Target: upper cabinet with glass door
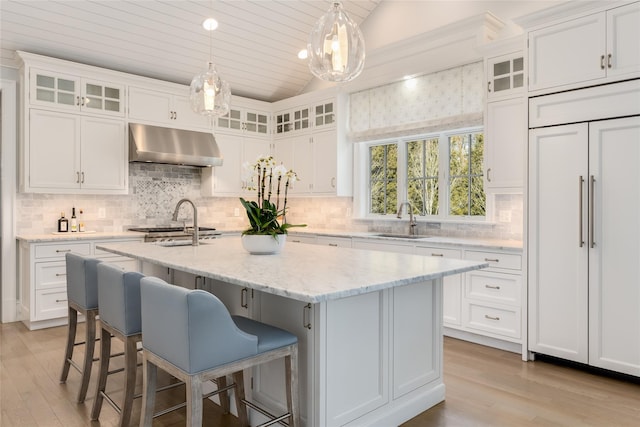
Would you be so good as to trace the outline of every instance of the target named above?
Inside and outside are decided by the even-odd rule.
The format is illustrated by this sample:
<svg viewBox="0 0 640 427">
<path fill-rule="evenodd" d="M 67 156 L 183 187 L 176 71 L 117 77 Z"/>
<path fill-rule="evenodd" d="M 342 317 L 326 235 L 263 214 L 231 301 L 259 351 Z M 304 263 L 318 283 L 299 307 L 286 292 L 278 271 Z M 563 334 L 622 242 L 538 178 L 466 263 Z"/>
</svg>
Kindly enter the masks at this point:
<svg viewBox="0 0 640 427">
<path fill-rule="evenodd" d="M 308 131 L 313 129 L 322 130 L 334 127 L 336 119 L 334 100 L 323 102 L 318 102 L 311 105 L 300 106 L 276 112 L 275 117 L 275 136 L 278 137 L 286 136 L 292 133 L 296 133 Z"/>
<path fill-rule="evenodd" d="M 525 76 L 524 73 L 524 59 L 522 51 L 490 58 L 487 59 L 487 100 L 493 100 L 508 97 L 522 93 L 524 89 Z"/>
<path fill-rule="evenodd" d="M 229 113 L 216 119 L 217 130 L 236 132 L 265 138 L 269 136 L 269 115 L 267 112 L 257 111 L 252 109 L 240 108 L 231 108 Z"/>
<path fill-rule="evenodd" d="M 122 117 L 124 116 L 124 101 L 125 85 L 106 82 L 32 68 L 30 72 L 30 86 L 29 99 L 31 104 L 45 106 L 52 108 L 87 112 Z"/>
</svg>

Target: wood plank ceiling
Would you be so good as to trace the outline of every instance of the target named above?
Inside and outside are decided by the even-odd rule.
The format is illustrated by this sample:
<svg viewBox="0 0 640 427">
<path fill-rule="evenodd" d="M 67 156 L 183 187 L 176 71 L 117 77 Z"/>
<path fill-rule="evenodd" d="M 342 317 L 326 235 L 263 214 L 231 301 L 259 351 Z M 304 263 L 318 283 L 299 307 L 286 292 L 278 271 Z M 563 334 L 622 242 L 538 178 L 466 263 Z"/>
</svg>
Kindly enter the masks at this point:
<svg viewBox="0 0 640 427">
<path fill-rule="evenodd" d="M 308 34 L 316 20 L 329 9 L 330 2 L 326 0 L 180 0 L 167 1 L 146 0 L 0 0 L 0 59 L 3 65 L 16 66 L 15 50 L 21 50 L 188 85 L 194 76 L 204 71 L 211 51 L 219 73 L 231 84 L 232 94 L 267 101 L 275 101 L 299 94 L 313 78 L 305 61 L 297 58 L 298 51 L 306 46 Z M 382 0 L 343 0 L 345 11 L 358 23 L 362 23 Z M 202 28 L 203 19 L 211 16 L 218 20 L 219 26 L 212 36 Z"/>
</svg>

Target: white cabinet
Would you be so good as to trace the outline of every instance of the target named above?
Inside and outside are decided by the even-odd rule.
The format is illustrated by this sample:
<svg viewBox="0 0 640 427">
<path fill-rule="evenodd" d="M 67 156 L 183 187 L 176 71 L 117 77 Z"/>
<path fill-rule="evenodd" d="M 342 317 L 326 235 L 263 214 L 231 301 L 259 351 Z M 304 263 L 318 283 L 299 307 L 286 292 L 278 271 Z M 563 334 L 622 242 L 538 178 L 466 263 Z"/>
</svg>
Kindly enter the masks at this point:
<svg viewBox="0 0 640 427">
<path fill-rule="evenodd" d="M 29 109 L 28 138 L 24 155 L 25 159 L 25 169 L 24 186 L 26 191 L 55 193 L 100 193 L 125 194 L 128 190 L 127 151 L 125 125 L 122 120 L 87 116 L 70 113 L 33 109 Z"/>
<path fill-rule="evenodd" d="M 241 108 L 231 108 L 227 114 L 218 118 L 216 122 L 218 130 L 223 130 L 227 132 L 237 132 L 266 137 L 270 135 L 269 122 L 269 113 L 264 111 L 259 111 L 251 109 Z"/>
<path fill-rule="evenodd" d="M 215 137 L 223 157 L 223 165 L 212 168 L 206 168 L 202 170 L 202 187 L 201 191 L 203 196 L 215 196 L 226 197 L 247 194 L 255 194 L 255 191 L 247 191 L 248 184 L 244 176 L 245 172 L 242 167 L 244 162 L 254 163 L 259 156 L 269 156 L 271 147 L 269 141 L 262 138 L 254 138 L 236 134 L 220 133 Z"/>
<path fill-rule="evenodd" d="M 482 270 L 469 272 L 465 276 L 465 289 L 463 303 L 463 326 L 469 330 L 479 331 L 491 337 L 520 343 L 522 336 L 522 295 L 521 274 L 522 262 L 521 255 L 494 251 L 475 251 L 467 250 L 464 257 L 469 260 L 489 262 L 489 268 Z"/>
<path fill-rule="evenodd" d="M 580 85 L 595 84 L 637 76 L 640 72 L 640 3 L 636 2 L 631 4 L 574 19 L 554 25 L 538 29 L 529 33 L 529 90 L 534 91 L 553 88 L 560 88 L 566 85 Z"/>
<path fill-rule="evenodd" d="M 486 63 L 487 87 L 487 99 L 490 100 L 500 99 L 506 97 L 514 97 L 512 96 L 524 93 L 525 72 L 524 71 L 524 57 L 522 51 L 518 51 L 504 55 L 487 58 Z"/>
<path fill-rule="evenodd" d="M 325 236 L 318 236 L 316 244 L 335 247 L 352 247 L 352 239 L 349 237 Z"/>
<path fill-rule="evenodd" d="M 67 322 L 68 309 L 65 254 L 71 252 L 82 255 L 95 257 L 118 266 L 126 270 L 138 271 L 138 261 L 96 249 L 95 246 L 106 241 L 94 240 L 76 240 L 61 242 L 35 243 L 20 241 L 18 257 L 20 292 L 20 308 L 23 323 L 31 330 L 61 325 Z M 108 240 L 111 244 L 120 241 L 138 241 L 142 238 Z"/>
<path fill-rule="evenodd" d="M 52 71 L 31 68 L 29 72 L 29 100 L 32 105 L 39 105 L 51 108 L 124 117 L 124 100 L 125 86 L 121 84 L 99 81 L 72 75 L 63 74 Z"/>
<path fill-rule="evenodd" d="M 485 190 L 490 191 L 511 190 L 522 191 L 523 187 L 525 171 L 526 134 L 527 124 L 526 101 L 523 96 L 511 99 L 491 102 L 486 103 L 485 130 Z"/>
<path fill-rule="evenodd" d="M 131 86 L 129 88 L 128 104 L 129 108 L 128 115 L 130 121 L 137 121 L 148 122 L 169 127 L 202 130 L 211 130 L 211 125 L 208 117 L 196 113 L 191 110 L 188 94 L 188 87 L 186 86 L 179 91 L 174 92 Z"/>
<path fill-rule="evenodd" d="M 530 265 L 529 270 L 529 296 L 531 314 L 529 324 L 529 350 L 634 375 L 640 376 L 640 314 L 638 310 L 640 274 L 637 267 L 640 256 L 640 206 L 638 162 L 640 158 L 640 117 L 626 118 L 534 129 L 530 131 L 529 222 Z"/>
<path fill-rule="evenodd" d="M 358 249 L 364 249 L 382 251 L 411 254 L 414 253 L 414 244 L 407 242 L 395 242 L 375 240 L 366 238 L 352 238 L 352 247 Z"/>
<path fill-rule="evenodd" d="M 462 292 L 462 285 L 463 275 L 452 275 L 443 278 L 443 322 L 444 326 L 448 326 L 461 327 Z M 437 247 L 429 246 L 425 246 L 418 244 L 415 248 L 415 254 L 420 255 L 436 257 L 442 257 L 452 259 L 462 259 L 460 250 Z"/>
</svg>

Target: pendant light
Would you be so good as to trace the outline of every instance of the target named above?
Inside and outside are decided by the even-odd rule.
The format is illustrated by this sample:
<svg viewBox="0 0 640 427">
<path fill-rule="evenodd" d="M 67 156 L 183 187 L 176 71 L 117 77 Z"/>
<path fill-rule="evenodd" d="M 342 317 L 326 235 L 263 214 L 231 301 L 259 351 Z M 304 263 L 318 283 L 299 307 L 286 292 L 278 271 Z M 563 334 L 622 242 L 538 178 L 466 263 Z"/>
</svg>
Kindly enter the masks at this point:
<svg viewBox="0 0 640 427">
<path fill-rule="evenodd" d="M 210 32 L 210 59 L 207 63 L 207 69 L 201 74 L 194 77 L 190 86 L 190 101 L 193 111 L 199 114 L 212 117 L 223 116 L 229 112 L 231 96 L 230 87 L 228 83 L 220 78 L 212 58 L 212 31 L 217 28 L 217 20 L 210 18 L 203 22 L 203 27 Z"/>
<path fill-rule="evenodd" d="M 309 67 L 313 75 L 323 80 L 335 82 L 347 82 L 357 77 L 363 71 L 365 56 L 365 48 L 363 35 L 357 24 L 349 18 L 339 1 L 333 1 L 331 6 L 327 13 L 318 20 L 310 33 L 307 48 L 309 60 Z"/>
</svg>

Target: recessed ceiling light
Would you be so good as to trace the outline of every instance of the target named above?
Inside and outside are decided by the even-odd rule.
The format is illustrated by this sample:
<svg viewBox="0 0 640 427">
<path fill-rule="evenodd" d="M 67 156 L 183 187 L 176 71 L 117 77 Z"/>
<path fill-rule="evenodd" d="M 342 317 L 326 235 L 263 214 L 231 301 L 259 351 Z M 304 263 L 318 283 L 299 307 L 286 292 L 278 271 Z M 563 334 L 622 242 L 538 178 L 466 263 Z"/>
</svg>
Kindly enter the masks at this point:
<svg viewBox="0 0 640 427">
<path fill-rule="evenodd" d="M 213 18 L 207 18 L 207 19 L 203 21 L 202 25 L 205 30 L 210 31 L 217 29 L 218 25 L 218 21 Z"/>
<path fill-rule="evenodd" d="M 305 49 L 303 49 L 298 52 L 298 58 L 301 59 L 306 59 L 308 56 L 308 51 Z"/>
</svg>

